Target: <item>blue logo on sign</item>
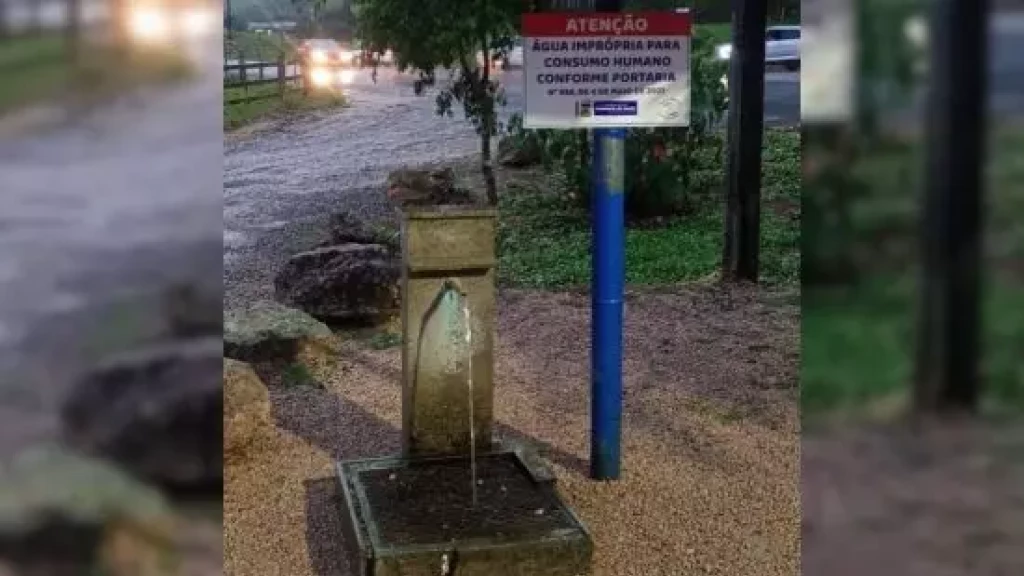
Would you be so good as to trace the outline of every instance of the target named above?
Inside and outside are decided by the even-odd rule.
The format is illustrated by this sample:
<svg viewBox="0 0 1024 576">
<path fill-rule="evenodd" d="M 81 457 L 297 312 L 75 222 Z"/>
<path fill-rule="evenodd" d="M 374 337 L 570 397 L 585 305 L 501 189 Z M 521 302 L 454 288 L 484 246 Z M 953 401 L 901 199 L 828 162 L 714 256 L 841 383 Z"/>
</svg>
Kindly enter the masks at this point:
<svg viewBox="0 0 1024 576">
<path fill-rule="evenodd" d="M 635 101 L 597 101 L 593 103 L 593 112 L 595 116 L 636 116 L 638 113 L 638 103 Z"/>
</svg>

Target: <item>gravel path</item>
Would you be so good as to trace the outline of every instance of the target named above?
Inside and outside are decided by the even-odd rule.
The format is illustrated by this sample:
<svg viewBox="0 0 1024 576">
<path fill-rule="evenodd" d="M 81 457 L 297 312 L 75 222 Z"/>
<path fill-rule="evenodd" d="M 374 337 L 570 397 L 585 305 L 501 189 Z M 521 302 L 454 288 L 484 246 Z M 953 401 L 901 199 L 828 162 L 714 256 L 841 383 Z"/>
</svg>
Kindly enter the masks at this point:
<svg viewBox="0 0 1024 576">
<path fill-rule="evenodd" d="M 752 289 L 710 287 L 631 295 L 627 305 L 625 378 L 624 480 L 616 483 L 594 483 L 587 478 L 589 298 L 583 294 L 504 291 L 500 294 L 496 370 L 496 416 L 499 434 L 532 442 L 553 465 L 564 497 L 591 529 L 596 540 L 595 576 L 710 574 L 726 576 L 790 576 L 797 573 L 799 557 L 799 431 L 797 414 L 798 320 L 796 308 Z M 398 451 L 401 411 L 399 350 L 374 351 L 352 346 L 335 378 L 323 389 L 272 389 L 271 398 L 279 435 L 248 463 L 225 468 L 225 573 L 235 575 L 344 576 L 352 573 L 344 562 L 331 460 L 389 455 Z"/>
<path fill-rule="evenodd" d="M 457 159 L 477 152 L 479 144 L 471 125 L 459 115 L 445 120 L 436 116 L 433 95 L 416 96 L 413 91 L 413 76 L 396 73 L 393 69 L 381 69 L 375 85 L 368 70 L 360 72 L 349 91 L 351 107 L 264 130 L 229 135 L 224 148 L 224 253 L 225 304 L 229 309 L 270 294 L 273 274 L 287 257 L 314 244 L 329 213 L 347 210 L 368 222 L 393 218 L 393 207 L 387 202 L 382 185 L 390 170 Z M 521 109 L 520 80 L 509 77 L 508 111 Z"/>
<path fill-rule="evenodd" d="M 803 548 L 802 566 L 805 574 L 839 576 L 998 576 L 1024 573 L 1024 460 L 1024 425 L 975 423 L 917 430 L 890 424 L 831 426 L 806 433 L 802 444 Z"/>
</svg>

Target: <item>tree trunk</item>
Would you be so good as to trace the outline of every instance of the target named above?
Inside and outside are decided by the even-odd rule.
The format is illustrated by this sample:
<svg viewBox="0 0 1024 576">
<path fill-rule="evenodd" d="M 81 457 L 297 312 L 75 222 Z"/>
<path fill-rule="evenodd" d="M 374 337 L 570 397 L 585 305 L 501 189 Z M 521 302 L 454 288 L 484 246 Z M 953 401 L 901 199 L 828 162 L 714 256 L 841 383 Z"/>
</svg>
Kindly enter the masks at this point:
<svg viewBox="0 0 1024 576">
<path fill-rule="evenodd" d="M 982 385 L 981 345 L 982 291 L 980 263 L 984 254 L 984 219 L 986 116 L 987 91 L 985 65 L 988 60 L 987 24 L 989 13 L 988 2 L 973 0 L 952 0 L 935 4 L 933 10 L 933 42 L 930 47 L 933 75 L 927 111 L 928 125 L 921 238 L 920 308 L 917 333 L 918 344 L 913 393 L 915 410 L 919 415 L 938 414 L 977 413 L 981 399 Z"/>
<path fill-rule="evenodd" d="M 733 16 L 733 44 L 736 55 L 730 63 L 730 91 L 727 169 L 727 196 L 722 268 L 724 280 L 757 282 L 759 270 L 762 148 L 764 121 L 764 76 L 766 4 L 755 0 L 737 0 L 732 4 Z"/>
<path fill-rule="evenodd" d="M 225 21 L 226 35 L 228 40 L 234 40 L 234 30 L 235 26 L 232 7 L 231 0 L 225 0 Z"/>
<path fill-rule="evenodd" d="M 494 172 L 491 155 L 491 137 L 489 133 L 485 133 L 481 135 L 481 169 L 485 182 L 487 201 L 490 206 L 496 206 L 498 203 L 498 197 L 496 179 Z"/>
<path fill-rule="evenodd" d="M 479 102 L 483 102 L 484 114 L 481 135 L 481 169 L 485 182 L 485 187 L 488 204 L 497 207 L 498 201 L 497 185 L 492 162 L 491 147 L 491 141 L 496 125 L 496 119 L 495 102 L 492 96 L 488 94 L 492 61 L 487 38 L 483 37 L 481 43 L 483 47 L 483 67 L 481 71 L 480 82 L 476 87 L 478 94 Z"/>
<path fill-rule="evenodd" d="M 7 38 L 10 34 L 9 28 L 7 2 L 3 0 L 0 0 L 0 40 Z"/>
</svg>

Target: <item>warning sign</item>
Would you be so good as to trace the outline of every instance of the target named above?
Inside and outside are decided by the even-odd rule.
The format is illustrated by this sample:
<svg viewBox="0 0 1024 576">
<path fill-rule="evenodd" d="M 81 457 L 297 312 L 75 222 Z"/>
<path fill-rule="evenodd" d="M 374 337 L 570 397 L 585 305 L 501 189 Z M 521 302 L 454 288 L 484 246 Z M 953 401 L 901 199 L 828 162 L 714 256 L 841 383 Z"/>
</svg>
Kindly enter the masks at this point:
<svg viewBox="0 0 1024 576">
<path fill-rule="evenodd" d="M 526 128 L 664 127 L 689 125 L 690 112 L 689 55 L 692 23 L 690 14 L 685 12 L 650 12 L 605 14 L 569 13 L 532 13 L 523 15 L 525 98 L 523 121 Z"/>
</svg>

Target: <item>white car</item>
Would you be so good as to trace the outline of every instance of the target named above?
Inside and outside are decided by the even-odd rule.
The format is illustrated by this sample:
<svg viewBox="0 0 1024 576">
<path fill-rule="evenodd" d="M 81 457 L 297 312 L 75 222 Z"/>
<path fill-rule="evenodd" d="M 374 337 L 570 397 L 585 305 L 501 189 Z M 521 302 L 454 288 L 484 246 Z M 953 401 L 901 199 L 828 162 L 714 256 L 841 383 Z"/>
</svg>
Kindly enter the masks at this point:
<svg viewBox="0 0 1024 576">
<path fill-rule="evenodd" d="M 308 67 L 308 76 L 306 76 L 315 88 L 324 89 L 331 89 L 351 83 L 355 77 L 355 70 L 358 60 L 358 52 L 345 47 L 334 39 L 306 39 L 299 44 L 298 51 L 303 67 Z"/>
<path fill-rule="evenodd" d="M 500 59 L 499 65 L 504 69 L 517 68 L 522 68 L 524 63 L 524 47 L 522 38 L 516 38 L 513 46 L 508 53 L 506 59 Z"/>
<path fill-rule="evenodd" d="M 517 38 L 513 41 L 513 45 L 507 54 L 506 58 L 494 57 L 491 63 L 493 70 L 506 70 L 514 68 L 522 68 L 524 59 L 523 52 L 523 42 L 522 38 Z M 484 61 L 484 56 L 483 52 L 478 52 L 477 57 L 477 64 L 482 66 Z"/>
<path fill-rule="evenodd" d="M 800 62 L 800 49 L 801 27 L 794 25 L 779 25 L 766 28 L 765 60 L 767 64 L 781 64 L 792 70 L 798 69 Z M 732 44 L 723 44 L 716 47 L 716 56 L 722 60 L 729 60 L 732 55 Z"/>
</svg>

